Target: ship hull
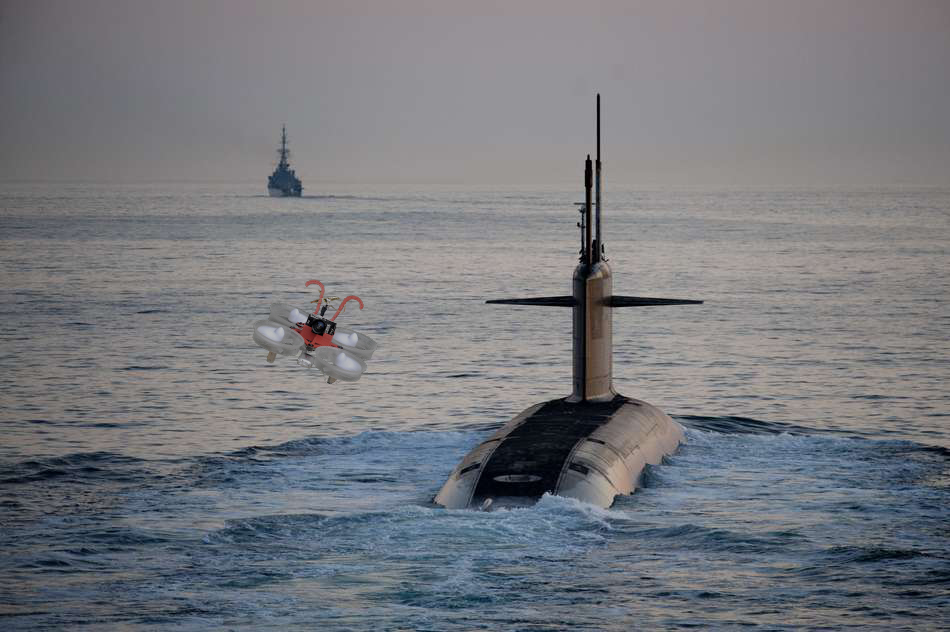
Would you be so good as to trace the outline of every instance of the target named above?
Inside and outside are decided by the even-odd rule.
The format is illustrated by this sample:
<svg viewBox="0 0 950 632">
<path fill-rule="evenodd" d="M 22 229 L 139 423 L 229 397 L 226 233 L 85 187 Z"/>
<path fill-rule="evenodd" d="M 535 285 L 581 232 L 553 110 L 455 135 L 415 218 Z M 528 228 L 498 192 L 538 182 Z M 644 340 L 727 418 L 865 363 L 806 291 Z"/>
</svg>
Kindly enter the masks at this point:
<svg viewBox="0 0 950 632">
<path fill-rule="evenodd" d="M 272 197 L 301 197 L 301 192 L 297 192 L 292 190 L 288 190 L 271 187 L 268 187 L 268 194 Z"/>
<path fill-rule="evenodd" d="M 565 398 L 538 404 L 522 412 L 491 437 L 474 448 L 455 469 L 433 501 L 447 508 L 461 508 L 489 506 L 523 506 L 533 504 L 545 493 L 568 497 L 605 508 L 612 505 L 617 495 L 633 493 L 640 484 L 646 464 L 659 464 L 664 456 L 672 454 L 683 439 L 682 427 L 659 409 L 639 400 L 617 395 L 610 400 L 571 402 Z"/>
</svg>

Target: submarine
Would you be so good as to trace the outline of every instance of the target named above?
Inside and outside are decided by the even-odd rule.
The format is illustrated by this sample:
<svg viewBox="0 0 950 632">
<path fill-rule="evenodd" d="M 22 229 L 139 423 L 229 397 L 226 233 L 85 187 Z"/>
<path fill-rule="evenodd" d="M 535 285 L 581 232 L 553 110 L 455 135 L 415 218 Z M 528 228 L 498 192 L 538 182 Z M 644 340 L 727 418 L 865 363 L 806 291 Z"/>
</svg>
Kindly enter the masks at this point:
<svg viewBox="0 0 950 632">
<path fill-rule="evenodd" d="M 617 496 L 635 492 L 647 464 L 659 464 L 664 456 L 674 453 L 683 438 L 683 428 L 660 409 L 644 401 L 618 394 L 612 383 L 612 309 L 626 307 L 697 304 L 703 301 L 613 295 L 612 274 L 606 258 L 602 232 L 600 94 L 596 102 L 596 159 L 593 165 L 589 154 L 584 164 L 585 200 L 581 207 L 581 244 L 579 262 L 574 271 L 571 296 L 495 299 L 485 303 L 572 308 L 573 384 L 571 395 L 530 406 L 469 452 L 455 468 L 433 500 L 435 504 L 452 509 L 531 506 L 546 493 L 571 498 L 603 508 L 611 507 Z"/>
</svg>

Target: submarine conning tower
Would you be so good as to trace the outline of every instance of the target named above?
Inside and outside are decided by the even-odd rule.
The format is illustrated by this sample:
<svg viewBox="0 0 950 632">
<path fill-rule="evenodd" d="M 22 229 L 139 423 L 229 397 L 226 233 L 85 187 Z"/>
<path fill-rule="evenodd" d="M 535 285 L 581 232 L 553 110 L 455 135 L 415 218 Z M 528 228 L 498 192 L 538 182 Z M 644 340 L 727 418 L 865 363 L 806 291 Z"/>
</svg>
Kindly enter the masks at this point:
<svg viewBox="0 0 950 632">
<path fill-rule="evenodd" d="M 591 237 L 591 188 L 593 178 L 590 155 L 585 162 L 585 202 L 582 210 L 584 218 L 580 225 L 582 229 L 582 246 L 580 252 L 580 260 L 573 275 L 573 353 L 573 389 L 568 401 L 574 402 L 612 399 L 616 395 L 612 385 L 612 322 L 609 301 L 612 296 L 612 275 L 604 256 L 604 249 L 601 238 L 601 203 L 600 178 L 601 172 L 600 147 L 600 99 L 597 95 L 598 149 L 596 162 L 595 221 L 596 232 Z"/>
<path fill-rule="evenodd" d="M 584 164 L 585 200 L 581 207 L 579 262 L 574 271 L 571 296 L 487 300 L 487 303 L 572 308 L 573 384 L 570 396 L 538 404 L 525 410 L 464 456 L 433 501 L 448 508 L 515 506 L 530 505 L 547 492 L 609 508 L 617 495 L 633 493 L 647 464 L 657 464 L 676 449 L 683 436 L 682 428 L 661 410 L 645 402 L 617 394 L 612 385 L 612 309 L 618 307 L 689 304 L 699 304 L 703 301 L 612 295 L 612 273 L 606 260 L 602 229 L 600 95 L 596 95 L 597 145 L 595 162 L 588 155 Z"/>
</svg>

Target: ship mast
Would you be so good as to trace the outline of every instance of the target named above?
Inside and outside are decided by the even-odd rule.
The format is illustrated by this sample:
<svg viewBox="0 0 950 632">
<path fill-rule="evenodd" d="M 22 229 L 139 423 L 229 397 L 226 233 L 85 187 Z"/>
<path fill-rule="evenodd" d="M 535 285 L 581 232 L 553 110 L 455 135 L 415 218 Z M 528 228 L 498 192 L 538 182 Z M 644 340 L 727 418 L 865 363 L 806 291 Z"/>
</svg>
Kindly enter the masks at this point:
<svg viewBox="0 0 950 632">
<path fill-rule="evenodd" d="M 287 146 L 286 126 L 284 125 L 282 128 L 281 145 L 278 151 L 279 159 L 278 169 L 287 169 L 289 166 L 289 162 L 290 152 Z"/>
</svg>

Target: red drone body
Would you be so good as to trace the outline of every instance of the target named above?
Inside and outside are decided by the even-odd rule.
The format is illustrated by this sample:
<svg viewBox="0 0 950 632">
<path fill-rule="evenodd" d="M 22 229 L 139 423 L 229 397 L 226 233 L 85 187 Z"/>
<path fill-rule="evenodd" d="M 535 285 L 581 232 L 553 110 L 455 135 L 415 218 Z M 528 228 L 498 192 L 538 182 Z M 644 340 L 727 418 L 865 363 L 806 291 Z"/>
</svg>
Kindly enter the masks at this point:
<svg viewBox="0 0 950 632">
<path fill-rule="evenodd" d="M 325 292 L 325 286 L 318 280 L 311 280 L 306 282 L 307 287 L 313 284 L 319 285 L 321 292 L 320 298 L 316 301 L 318 305 L 306 323 L 300 323 L 292 329 L 300 334 L 306 342 L 308 349 L 324 346 L 340 347 L 332 341 L 335 330 L 335 320 L 344 310 L 345 304 L 352 299 L 356 300 L 361 310 L 364 306 L 362 301 L 358 296 L 350 295 L 343 299 L 333 316 L 325 319 L 320 313 L 326 309 L 321 309 Z"/>
</svg>

